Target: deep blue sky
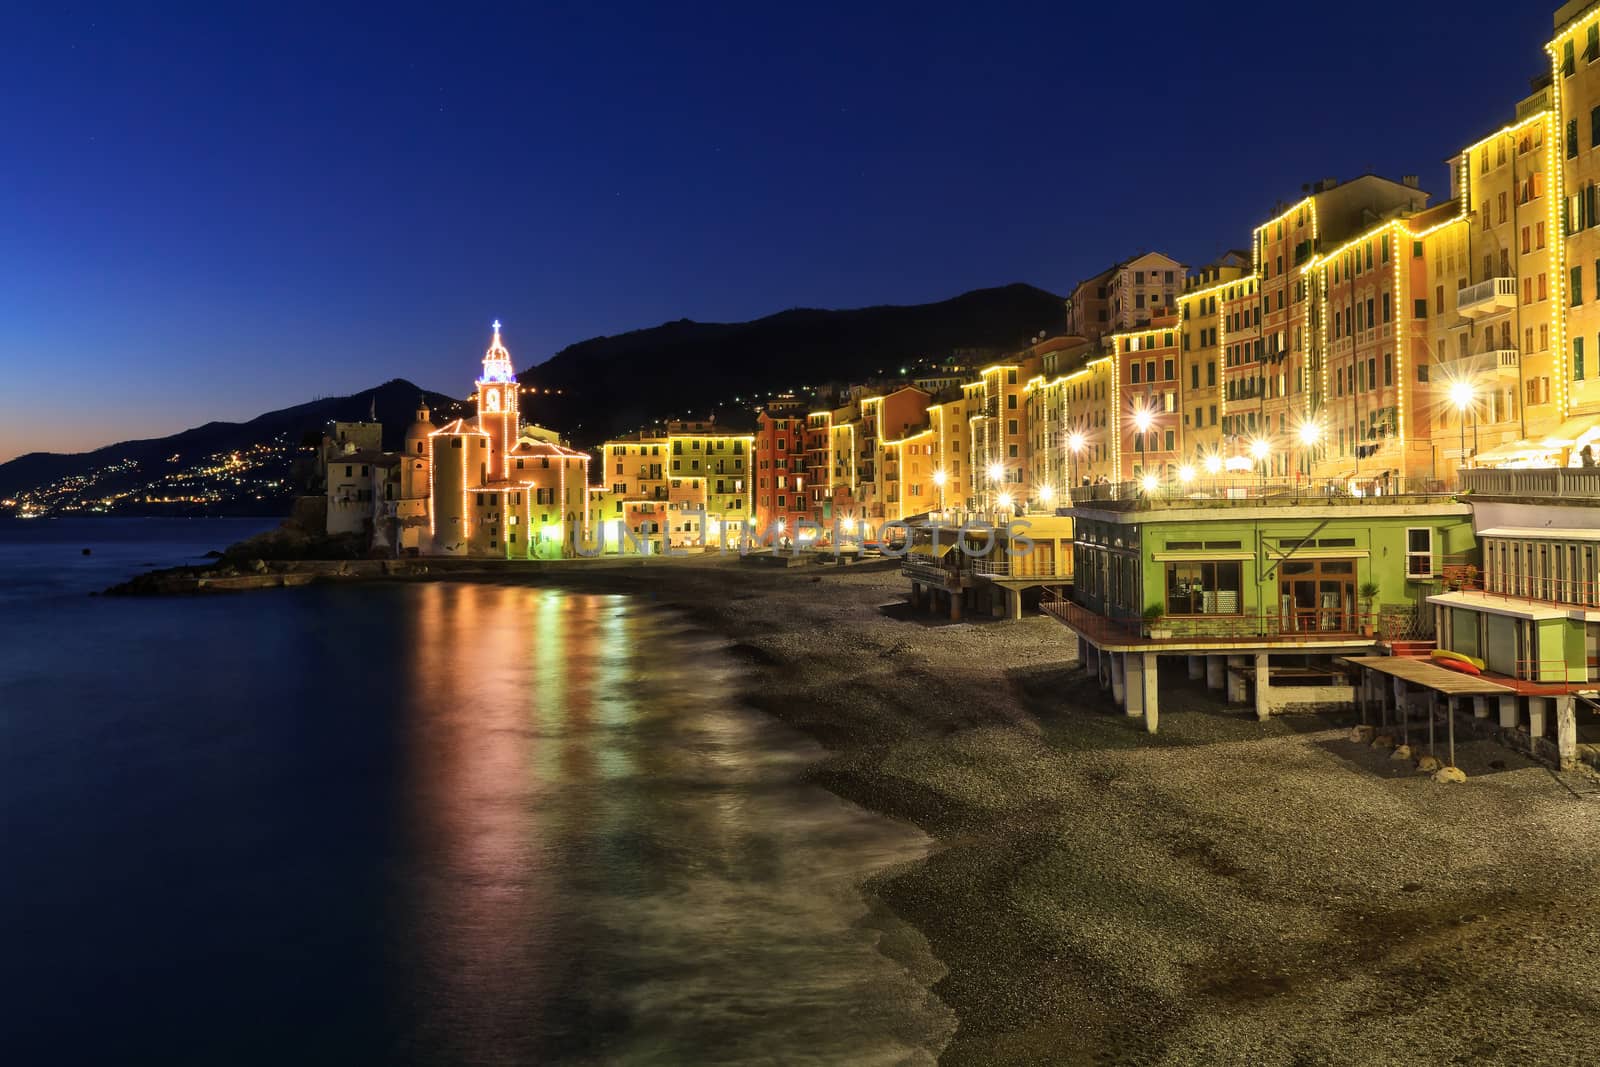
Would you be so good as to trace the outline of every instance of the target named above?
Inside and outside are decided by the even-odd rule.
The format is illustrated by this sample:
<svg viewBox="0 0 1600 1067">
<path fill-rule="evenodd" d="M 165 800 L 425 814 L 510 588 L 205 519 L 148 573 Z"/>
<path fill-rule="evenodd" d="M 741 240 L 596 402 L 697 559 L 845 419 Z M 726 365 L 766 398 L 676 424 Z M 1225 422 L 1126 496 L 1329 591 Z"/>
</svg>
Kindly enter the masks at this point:
<svg viewBox="0 0 1600 1067">
<path fill-rule="evenodd" d="M 1505 121 L 1541 64 L 1555 3 L 1285 3 L 1081 5 L 1056 1 L 1037 5 L 601 3 L 379 7 L 339 14 L 282 5 L 11 7 L 0 36 L 0 460 L 30 449 L 77 449 L 260 411 L 401 376 L 456 395 L 466 392 L 496 316 L 519 368 L 580 339 L 675 319 L 738 320 L 789 307 L 926 301 L 1020 279 L 1062 293 L 1077 279 L 1134 250 L 1159 247 L 1195 263 L 1248 240 L 1249 227 L 1315 177 L 1418 173 L 1435 196 L 1448 191 L 1444 158 Z"/>
</svg>

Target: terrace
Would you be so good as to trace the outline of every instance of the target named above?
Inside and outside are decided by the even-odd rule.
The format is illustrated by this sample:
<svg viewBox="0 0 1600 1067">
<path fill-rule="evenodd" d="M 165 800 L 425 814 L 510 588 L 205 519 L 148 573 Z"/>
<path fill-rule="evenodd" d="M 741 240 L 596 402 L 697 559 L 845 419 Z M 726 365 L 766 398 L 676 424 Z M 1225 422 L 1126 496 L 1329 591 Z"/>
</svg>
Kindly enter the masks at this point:
<svg viewBox="0 0 1600 1067">
<path fill-rule="evenodd" d="M 1072 507 L 1115 511 L 1193 509 L 1224 509 L 1244 506 L 1257 507 L 1336 506 L 1356 507 L 1378 505 L 1433 504 L 1452 501 L 1458 493 L 1443 480 L 1434 478 L 1386 478 L 1376 475 L 1365 478 L 1346 478 L 1322 480 L 1258 480 L 1239 477 L 1176 483 L 1159 482 L 1152 478 L 1136 481 L 1082 486 L 1072 490 Z"/>
<path fill-rule="evenodd" d="M 1110 618 L 1078 603 L 1057 600 L 1043 603 L 1040 609 L 1103 650 L 1175 651 L 1184 649 L 1211 650 L 1263 645 L 1356 647 L 1376 644 L 1373 632 L 1376 616 L 1370 613 L 1317 610 L 1305 612 L 1193 616 L 1168 616 L 1152 621 Z"/>
</svg>

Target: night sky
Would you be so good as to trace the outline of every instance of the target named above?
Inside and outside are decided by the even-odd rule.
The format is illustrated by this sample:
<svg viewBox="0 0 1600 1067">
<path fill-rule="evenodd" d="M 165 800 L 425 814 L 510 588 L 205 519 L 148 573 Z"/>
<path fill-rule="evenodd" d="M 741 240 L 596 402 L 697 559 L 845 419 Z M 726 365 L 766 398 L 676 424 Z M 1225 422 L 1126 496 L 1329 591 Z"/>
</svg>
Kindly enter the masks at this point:
<svg viewBox="0 0 1600 1067">
<path fill-rule="evenodd" d="M 1158 247 L 1196 264 L 1247 241 L 1251 224 L 1319 177 L 1417 173 L 1435 197 L 1448 192 L 1445 157 L 1503 123 L 1541 69 L 1555 3 L 1382 3 L 1038 4 L 529 4 L 494 12 L 464 3 L 331 14 L 290 5 L 92 8 L 14 4 L 0 36 L 0 460 L 33 449 L 74 450 L 359 389 L 398 375 L 456 395 L 466 393 L 495 316 L 520 369 L 575 341 L 681 317 L 735 321 L 798 305 L 837 307 L 940 299 L 977 287 L 1023 280 L 1057 292 L 1128 253 Z"/>
</svg>

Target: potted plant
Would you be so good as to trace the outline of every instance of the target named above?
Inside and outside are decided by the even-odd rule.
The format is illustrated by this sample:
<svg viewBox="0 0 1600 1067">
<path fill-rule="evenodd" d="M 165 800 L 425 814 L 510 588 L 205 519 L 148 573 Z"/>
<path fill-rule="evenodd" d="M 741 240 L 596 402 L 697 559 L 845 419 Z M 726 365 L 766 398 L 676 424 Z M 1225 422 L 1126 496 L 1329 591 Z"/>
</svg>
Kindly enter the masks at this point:
<svg viewBox="0 0 1600 1067">
<path fill-rule="evenodd" d="M 1165 612 L 1164 606 L 1158 603 L 1152 603 L 1143 611 L 1143 618 L 1145 625 L 1145 636 L 1154 639 L 1163 639 L 1170 638 L 1172 634 L 1170 629 L 1161 625 Z"/>
<path fill-rule="evenodd" d="M 1374 606 L 1380 590 L 1376 582 L 1368 581 L 1360 586 L 1359 593 L 1363 606 L 1363 611 L 1361 621 L 1361 633 L 1365 636 L 1372 636 L 1375 627 Z"/>
</svg>

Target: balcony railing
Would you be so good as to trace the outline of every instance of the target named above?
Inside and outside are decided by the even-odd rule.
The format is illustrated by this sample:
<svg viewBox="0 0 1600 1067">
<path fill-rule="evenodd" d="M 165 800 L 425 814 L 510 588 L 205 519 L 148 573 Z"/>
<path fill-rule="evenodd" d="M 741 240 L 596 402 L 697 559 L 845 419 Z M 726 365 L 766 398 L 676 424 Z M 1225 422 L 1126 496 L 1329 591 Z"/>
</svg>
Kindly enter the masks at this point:
<svg viewBox="0 0 1600 1067">
<path fill-rule="evenodd" d="M 1242 473 L 1230 479 L 1196 480 L 1186 483 L 1162 481 L 1150 487 L 1143 481 L 1108 483 L 1075 487 L 1071 492 L 1073 507 L 1094 507 L 1107 504 L 1118 504 L 1118 511 L 1133 508 L 1159 509 L 1289 505 L 1319 503 L 1346 505 L 1370 503 L 1398 503 L 1450 498 L 1455 492 L 1444 480 L 1433 478 L 1385 478 L 1375 472 L 1356 477 L 1314 480 L 1253 479 Z"/>
<path fill-rule="evenodd" d="M 1520 366 L 1520 351 L 1514 347 L 1506 348 L 1493 347 L 1441 361 L 1456 377 L 1469 379 L 1482 375 L 1499 374 L 1509 376 L 1518 376 Z"/>
<path fill-rule="evenodd" d="M 1600 468 L 1537 468 L 1515 469 L 1476 468 L 1459 471 L 1461 487 L 1477 496 L 1527 498 L 1548 498 L 1600 500 Z"/>
<path fill-rule="evenodd" d="M 1372 635 L 1377 620 L 1374 614 L 1333 610 L 1309 610 L 1304 612 L 1201 616 L 1168 616 L 1152 621 L 1113 619 L 1072 601 L 1041 602 L 1041 610 L 1096 643 L 1159 645 L 1163 644 L 1291 642 L 1347 638 L 1353 643 L 1376 640 Z"/>
<path fill-rule="evenodd" d="M 1514 307 L 1517 300 L 1517 279 L 1513 277 L 1495 277 L 1458 291 L 1456 304 L 1458 313 L 1469 318 L 1476 318 Z"/>
<path fill-rule="evenodd" d="M 1467 592 L 1506 602 L 1520 601 L 1549 606 L 1588 608 L 1600 607 L 1600 582 L 1593 579 L 1576 579 L 1521 573 L 1495 572 L 1487 575 L 1474 567 L 1470 573 L 1453 577 L 1444 583 L 1443 592 Z"/>
<path fill-rule="evenodd" d="M 980 577 L 1011 579 L 1056 578 L 1072 578 L 1072 569 L 1070 561 L 1064 559 L 1044 561 L 1035 561 L 1026 556 L 1021 556 L 1014 559 L 974 559 L 973 572 Z"/>
</svg>

